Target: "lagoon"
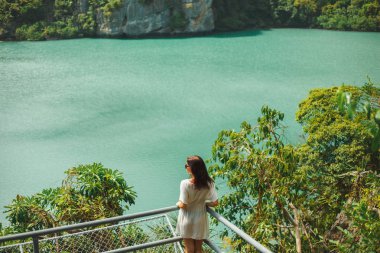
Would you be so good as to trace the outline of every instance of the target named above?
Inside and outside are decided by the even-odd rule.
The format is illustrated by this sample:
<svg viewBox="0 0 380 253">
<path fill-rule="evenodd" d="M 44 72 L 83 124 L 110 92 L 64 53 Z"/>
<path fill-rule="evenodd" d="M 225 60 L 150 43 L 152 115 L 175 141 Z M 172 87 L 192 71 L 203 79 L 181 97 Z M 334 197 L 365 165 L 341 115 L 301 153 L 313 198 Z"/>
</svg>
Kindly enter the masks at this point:
<svg viewBox="0 0 380 253">
<path fill-rule="evenodd" d="M 28 195 L 38 192 L 45 188 L 58 186 L 64 177 L 64 170 L 80 164 L 100 162 L 106 167 L 121 170 L 129 185 L 134 185 L 138 195 L 136 203 L 128 212 L 134 212 L 173 205 L 178 200 L 179 181 L 187 176 L 184 166 L 187 156 L 195 154 L 210 158 L 212 144 L 220 130 L 232 128 L 238 129 L 241 122 L 245 120 L 254 123 L 259 115 L 261 107 L 266 104 L 285 113 L 285 121 L 289 142 L 296 143 L 301 142 L 301 128 L 294 120 L 298 104 L 312 88 L 346 84 L 362 85 L 369 77 L 375 82 L 380 83 L 380 33 L 344 32 L 303 29 L 274 29 L 248 31 L 189 38 L 123 39 L 80 39 L 38 42 L 0 42 L 0 223 L 5 221 L 4 207 L 18 194 Z M 221 181 L 220 188 L 226 189 Z"/>
</svg>

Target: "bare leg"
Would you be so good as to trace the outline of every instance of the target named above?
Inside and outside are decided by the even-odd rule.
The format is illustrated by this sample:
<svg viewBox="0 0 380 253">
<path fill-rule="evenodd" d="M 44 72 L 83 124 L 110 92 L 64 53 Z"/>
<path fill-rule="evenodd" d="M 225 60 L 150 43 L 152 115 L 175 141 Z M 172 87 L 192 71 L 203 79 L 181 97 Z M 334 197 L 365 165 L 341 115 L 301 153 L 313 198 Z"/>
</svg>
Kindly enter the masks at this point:
<svg viewBox="0 0 380 253">
<path fill-rule="evenodd" d="M 195 253 L 202 253 L 202 246 L 203 240 L 195 240 Z"/>
<path fill-rule="evenodd" d="M 195 240 L 191 239 L 184 239 L 186 238 L 183 239 L 185 247 L 185 252 L 188 253 L 195 253 Z"/>
</svg>

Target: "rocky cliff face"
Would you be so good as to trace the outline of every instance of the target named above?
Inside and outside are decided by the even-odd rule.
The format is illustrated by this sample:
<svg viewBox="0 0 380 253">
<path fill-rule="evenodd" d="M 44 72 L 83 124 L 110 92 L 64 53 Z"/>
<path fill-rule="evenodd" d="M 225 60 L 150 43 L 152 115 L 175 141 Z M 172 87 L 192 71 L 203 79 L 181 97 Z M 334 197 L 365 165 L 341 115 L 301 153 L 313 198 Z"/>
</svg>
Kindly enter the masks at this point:
<svg viewBox="0 0 380 253">
<path fill-rule="evenodd" d="M 98 12 L 97 17 L 98 29 L 97 34 L 103 36 L 138 36 L 151 34 L 184 33 L 191 33 L 212 31 L 214 28 L 214 20 L 211 6 L 213 0 L 186 0 L 187 4 L 182 0 L 153 0 L 148 3 L 144 3 L 140 0 L 122 0 L 122 6 L 113 10 L 111 15 L 107 15 L 101 11 Z"/>
<path fill-rule="evenodd" d="M 212 0 L 200 0 L 196 2 L 194 1 L 191 5 L 186 7 L 186 4 L 184 10 L 185 16 L 189 23 L 188 24 L 185 30 L 185 32 L 199 32 L 210 31 L 214 29 L 214 19 L 212 7 Z"/>
</svg>

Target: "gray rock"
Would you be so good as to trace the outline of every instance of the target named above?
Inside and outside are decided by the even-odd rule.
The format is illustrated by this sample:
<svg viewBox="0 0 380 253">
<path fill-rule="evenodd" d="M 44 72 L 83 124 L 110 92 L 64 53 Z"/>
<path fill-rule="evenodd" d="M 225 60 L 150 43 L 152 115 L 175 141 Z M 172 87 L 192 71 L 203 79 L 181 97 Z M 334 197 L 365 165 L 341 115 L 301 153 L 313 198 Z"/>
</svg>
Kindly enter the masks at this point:
<svg viewBox="0 0 380 253">
<path fill-rule="evenodd" d="M 188 8 L 184 7 L 185 16 L 189 23 L 185 30 L 185 32 L 201 32 L 212 31 L 214 28 L 214 18 L 212 8 L 212 0 L 196 0 L 198 1 L 193 1 L 192 6 L 193 7 Z"/>
<path fill-rule="evenodd" d="M 120 8 L 113 10 L 111 16 L 106 16 L 100 9 L 97 14 L 97 23 L 98 25 L 97 34 L 103 36 L 137 36 L 151 34 L 174 33 L 184 33 L 212 31 L 214 28 L 214 20 L 211 6 L 213 0 L 193 0 L 193 4 L 182 4 L 182 0 L 155 0 L 150 4 L 142 4 L 137 0 L 123 0 L 123 4 Z M 171 16 L 175 10 L 183 13 L 187 22 L 186 28 L 173 31 L 170 25 Z M 85 2 L 86 0 L 80 0 Z"/>
</svg>

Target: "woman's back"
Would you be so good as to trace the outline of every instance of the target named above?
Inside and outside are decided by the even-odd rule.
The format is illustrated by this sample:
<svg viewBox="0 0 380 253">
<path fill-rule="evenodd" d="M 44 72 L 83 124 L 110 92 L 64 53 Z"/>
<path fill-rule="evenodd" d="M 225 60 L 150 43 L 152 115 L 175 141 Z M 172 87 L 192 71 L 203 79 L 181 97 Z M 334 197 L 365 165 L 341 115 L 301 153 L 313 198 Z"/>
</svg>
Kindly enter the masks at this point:
<svg viewBox="0 0 380 253">
<path fill-rule="evenodd" d="M 204 187 L 200 189 L 196 189 L 195 184 L 192 183 L 191 180 L 187 179 L 186 180 L 182 180 L 181 185 L 181 189 L 183 186 L 183 192 L 188 195 L 187 196 L 183 196 L 185 201 L 187 202 L 187 210 L 194 210 L 201 207 L 205 207 L 206 202 L 213 201 L 217 200 L 216 199 L 216 192 L 213 183 L 209 184 L 209 188 Z M 182 193 L 182 188 L 181 191 Z"/>
<path fill-rule="evenodd" d="M 195 185 L 188 179 L 181 181 L 180 192 L 180 196 L 179 200 L 186 204 L 186 209 L 180 209 L 179 214 L 177 225 L 177 232 L 184 238 L 190 238 L 198 240 L 207 239 L 209 235 L 209 228 L 206 207 L 206 202 L 213 202 L 217 200 L 217 197 L 215 189 L 214 183 L 210 183 L 209 188 L 196 189 Z"/>
</svg>

